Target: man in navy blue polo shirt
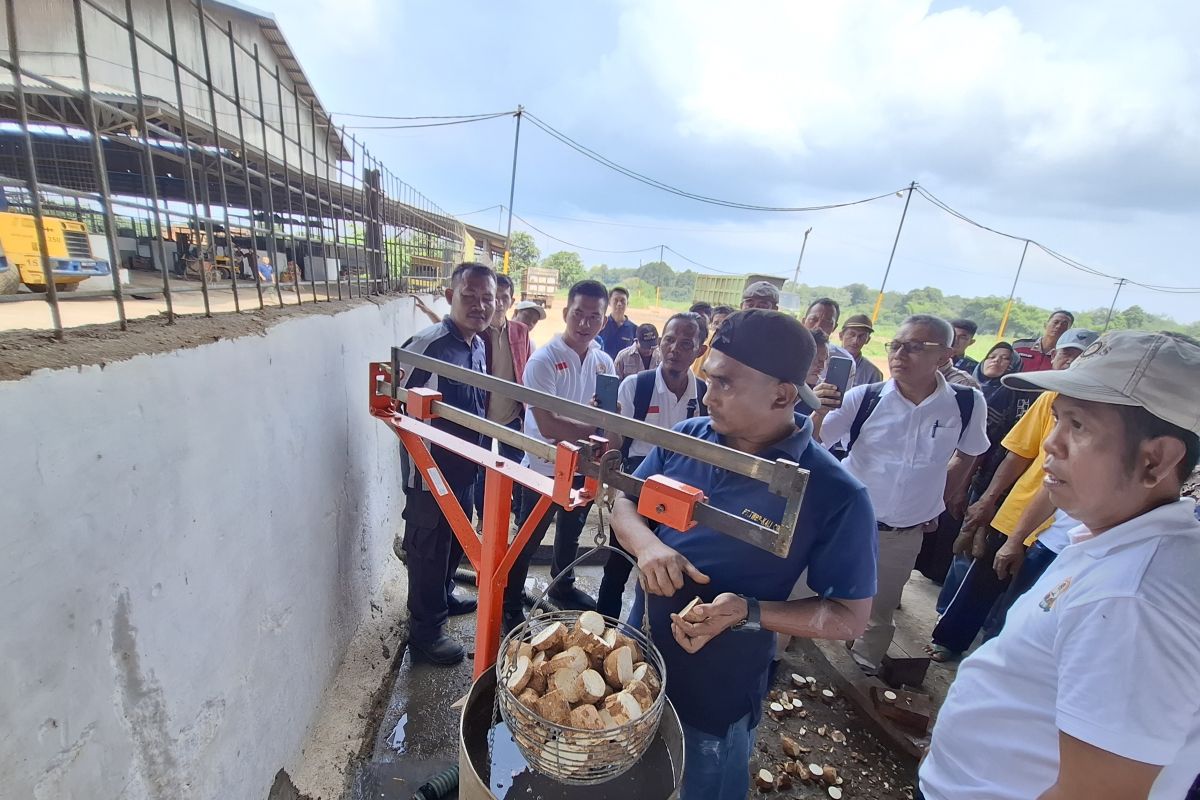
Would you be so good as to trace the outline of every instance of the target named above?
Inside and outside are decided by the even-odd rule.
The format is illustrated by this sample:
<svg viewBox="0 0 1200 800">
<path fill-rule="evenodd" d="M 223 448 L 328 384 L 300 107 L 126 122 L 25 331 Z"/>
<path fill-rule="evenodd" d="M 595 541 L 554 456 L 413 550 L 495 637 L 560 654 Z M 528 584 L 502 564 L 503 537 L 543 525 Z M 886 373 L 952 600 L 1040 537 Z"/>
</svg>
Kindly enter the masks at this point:
<svg viewBox="0 0 1200 800">
<path fill-rule="evenodd" d="M 627 290 L 618 286 L 609 291 L 608 305 L 610 310 L 598 335 L 602 349 L 614 360 L 620 352 L 634 343 L 636 339 L 637 327 L 626 315 L 629 297 Z"/>
<path fill-rule="evenodd" d="M 865 628 L 875 590 L 876 527 L 873 508 L 864 486 L 846 472 L 812 436 L 811 421 L 794 411 L 798 398 L 814 409 L 821 404 L 804 383 L 815 349 L 813 337 L 797 320 L 781 312 L 754 309 L 731 314 L 715 335 L 705 367 L 709 387 L 705 398 L 711 417 L 697 417 L 679 424 L 675 430 L 768 459 L 788 459 L 811 472 L 789 554 L 782 558 L 699 525 L 684 534 L 662 524 L 652 531 L 629 498 L 618 497 L 611 522 L 620 541 L 638 560 L 648 595 L 639 590 L 630 619 L 640 619 L 644 602 L 648 603 L 652 635 L 667 664 L 667 692 L 683 723 L 687 764 L 682 795 L 685 800 L 742 800 L 748 792 L 750 754 L 767 689 L 776 633 L 806 638 L 853 639 Z M 703 490 L 712 506 L 772 526 L 780 521 L 787 499 L 769 492 L 768 485 L 656 447 L 635 472 L 641 478 L 662 474 Z M 814 597 L 788 601 L 788 595 L 805 570 Z M 683 618 L 677 613 L 697 595 L 703 600 Z"/>
<path fill-rule="evenodd" d="M 474 601 L 460 600 L 451 595 L 452 579 L 464 552 L 439 506 L 403 447 L 401 451 L 405 471 L 404 550 L 409 579 L 408 607 L 411 621 L 409 644 L 413 656 L 438 665 L 453 665 L 462 661 L 466 653 L 461 645 L 443 633 L 444 624 L 450 614 L 467 613 L 475 608 Z M 453 273 L 446 294 L 451 313 L 440 322 L 422 330 L 405 342 L 402 348 L 481 373 L 487 373 L 486 350 L 481 335 L 489 326 L 495 310 L 496 276 L 492 269 L 482 264 L 463 263 Z M 445 403 L 482 417 L 486 412 L 486 391 L 419 369 L 408 369 L 404 388 L 427 387 L 439 390 Z M 477 464 L 434 445 L 430 451 L 448 485 L 464 509 L 470 510 Z M 480 444 L 480 434 L 438 417 L 431 424 L 473 444 Z"/>
</svg>

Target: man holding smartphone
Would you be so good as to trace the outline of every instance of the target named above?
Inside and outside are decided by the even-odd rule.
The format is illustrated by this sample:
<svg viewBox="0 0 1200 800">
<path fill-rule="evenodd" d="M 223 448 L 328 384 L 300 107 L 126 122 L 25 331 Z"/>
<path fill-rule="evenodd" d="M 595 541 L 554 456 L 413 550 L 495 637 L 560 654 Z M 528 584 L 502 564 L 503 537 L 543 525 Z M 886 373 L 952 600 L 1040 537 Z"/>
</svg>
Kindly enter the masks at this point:
<svg viewBox="0 0 1200 800">
<path fill-rule="evenodd" d="M 602 283 L 585 279 L 571 286 L 563 312 L 565 331 L 534 352 L 525 368 L 525 385 L 529 388 L 582 404 L 591 405 L 597 394 L 597 378 L 601 375 L 615 375 L 613 360 L 594 342 L 604 323 L 609 294 Z M 506 633 L 524 620 L 522 597 L 529 565 L 552 520 L 556 522 L 552 576 L 558 576 L 576 557 L 579 538 L 592 504 L 569 511 L 556 507 L 546 515 L 513 565 L 505 592 L 503 624 Z M 559 441 L 574 442 L 596 434 L 595 427 L 545 409 L 528 406 L 525 413 L 525 430 L 528 436 L 553 444 Z M 550 592 L 550 596 L 560 607 L 578 610 L 595 610 L 595 600 L 574 586 L 574 575 L 567 574 Z M 523 524 L 542 495 L 522 486 L 520 493 L 519 524 Z M 526 453 L 524 465 L 543 475 L 554 476 L 554 464 Z M 609 439 L 611 447 L 620 449 L 622 442 L 619 434 L 600 432 Z"/>
<path fill-rule="evenodd" d="M 878 586 L 866 632 L 853 645 L 852 654 L 863 670 L 876 671 L 890 644 L 895 628 L 892 619 L 921 547 L 923 526 L 942 512 L 948 487 L 954 491 L 969 478 L 976 457 L 988 450 L 986 402 L 980 390 L 949 385 L 938 369 L 953 345 L 954 331 L 946 320 L 928 315 L 913 315 L 904 322 L 887 348 L 892 379 L 884 383 L 851 388 L 839 409 L 814 411 L 814 418 L 824 417 L 819 436 L 826 444 L 847 440 L 848 457 L 842 462 L 849 472 L 865 484 L 875 509 L 879 537 Z"/>
</svg>

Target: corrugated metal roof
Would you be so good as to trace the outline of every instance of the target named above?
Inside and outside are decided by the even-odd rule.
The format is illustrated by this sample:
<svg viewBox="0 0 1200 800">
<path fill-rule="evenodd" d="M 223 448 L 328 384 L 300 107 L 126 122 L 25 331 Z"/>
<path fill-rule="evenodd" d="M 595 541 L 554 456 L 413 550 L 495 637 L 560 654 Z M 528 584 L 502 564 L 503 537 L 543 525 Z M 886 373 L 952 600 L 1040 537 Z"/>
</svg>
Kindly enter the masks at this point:
<svg viewBox="0 0 1200 800">
<path fill-rule="evenodd" d="M 340 134 L 333 124 L 329 114 L 321 102 L 296 56 L 292 50 L 279 26 L 274 14 L 256 9 L 238 0 L 208 0 L 208 4 L 228 9 L 254 18 L 258 23 L 263 36 L 270 46 L 281 66 L 292 81 L 298 94 L 306 100 L 312 103 L 319 118 L 324 120 L 327 126 L 329 143 L 339 157 L 343 159 L 352 158 Z"/>
</svg>

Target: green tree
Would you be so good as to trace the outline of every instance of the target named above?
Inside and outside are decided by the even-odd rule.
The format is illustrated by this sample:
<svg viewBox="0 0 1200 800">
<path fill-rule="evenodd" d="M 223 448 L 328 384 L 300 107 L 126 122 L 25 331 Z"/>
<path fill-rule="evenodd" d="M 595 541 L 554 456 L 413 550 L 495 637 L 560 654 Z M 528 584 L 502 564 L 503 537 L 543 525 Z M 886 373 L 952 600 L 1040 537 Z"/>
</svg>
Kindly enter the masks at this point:
<svg viewBox="0 0 1200 800">
<path fill-rule="evenodd" d="M 675 279 L 675 273 L 669 265 L 660 261 L 653 261 L 643 265 L 637 270 L 636 275 L 648 284 L 655 287 L 660 287 L 665 290 L 673 286 Z"/>
<path fill-rule="evenodd" d="M 560 287 L 567 287 L 584 278 L 585 270 L 583 260 L 576 251 L 558 251 L 546 257 L 541 263 L 542 268 L 553 269 L 558 273 L 558 282 Z"/>
<path fill-rule="evenodd" d="M 541 257 L 540 251 L 531 235 L 523 230 L 512 233 L 509 241 L 510 261 L 510 276 L 519 288 L 524 273 L 527 268 L 537 265 Z"/>
</svg>

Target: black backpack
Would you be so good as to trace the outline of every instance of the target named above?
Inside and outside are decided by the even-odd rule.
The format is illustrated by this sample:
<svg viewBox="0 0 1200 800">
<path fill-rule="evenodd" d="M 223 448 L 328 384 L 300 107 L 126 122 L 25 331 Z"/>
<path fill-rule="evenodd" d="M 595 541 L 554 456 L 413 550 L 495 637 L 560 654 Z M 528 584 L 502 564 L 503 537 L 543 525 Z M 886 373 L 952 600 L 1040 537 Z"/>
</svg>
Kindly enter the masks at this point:
<svg viewBox="0 0 1200 800">
<path fill-rule="evenodd" d="M 633 418 L 645 422 L 653 395 L 657 372 L 657 368 L 639 372 L 635 378 L 635 387 L 633 403 Z M 697 378 L 697 398 L 693 401 L 689 401 L 687 418 L 707 415 L 707 409 L 703 402 L 706 392 L 707 386 L 704 380 Z M 632 441 L 626 436 L 622 448 L 622 458 L 627 458 Z"/>
<path fill-rule="evenodd" d="M 863 426 L 880 401 L 885 382 L 879 382 L 868 385 L 851 426 L 847 445 L 844 452 L 848 455 L 859 435 Z M 960 442 L 968 427 L 972 417 L 974 408 L 974 391 L 971 387 L 954 384 L 949 384 L 954 391 L 961 419 Z"/>
</svg>

